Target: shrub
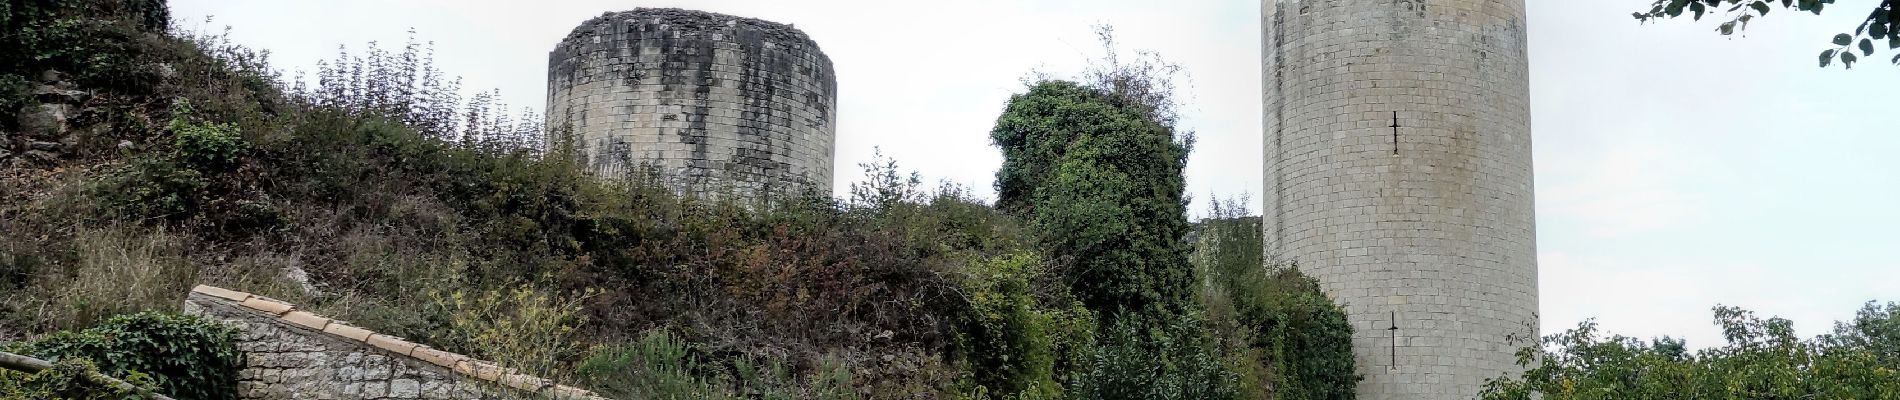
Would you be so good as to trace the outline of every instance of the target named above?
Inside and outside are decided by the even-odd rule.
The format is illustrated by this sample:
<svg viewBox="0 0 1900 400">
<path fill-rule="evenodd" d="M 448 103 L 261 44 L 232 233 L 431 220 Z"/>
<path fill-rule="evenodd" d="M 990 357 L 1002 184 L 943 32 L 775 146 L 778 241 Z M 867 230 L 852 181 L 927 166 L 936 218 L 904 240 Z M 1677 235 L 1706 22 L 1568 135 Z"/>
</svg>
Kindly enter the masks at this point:
<svg viewBox="0 0 1900 400">
<path fill-rule="evenodd" d="M 1225 336 L 1221 342 L 1237 370 L 1246 372 L 1243 383 L 1256 389 L 1252 394 L 1275 399 L 1354 399 L 1358 379 L 1351 349 L 1351 329 L 1343 309 L 1322 293 L 1317 281 L 1300 273 L 1293 265 L 1267 267 L 1263 252 L 1261 218 L 1248 215 L 1244 198 L 1213 201 L 1208 218 L 1200 222 L 1194 260 L 1207 283 L 1202 302 L 1209 306 L 1211 327 L 1216 334 Z"/>
<path fill-rule="evenodd" d="M 597 347 L 576 369 L 583 383 L 610 397 L 632 399 L 760 399 L 765 400 L 820 399 L 842 400 L 858 398 L 852 371 L 848 366 L 833 357 L 821 358 L 802 388 L 782 361 L 771 358 L 762 359 L 744 355 L 734 357 L 729 365 L 702 361 L 708 356 L 700 347 L 675 337 L 661 328 L 647 331 L 632 343 Z"/>
<path fill-rule="evenodd" d="M 580 299 L 562 299 L 551 293 L 526 284 L 498 290 L 494 289 L 471 293 L 458 289 L 448 293 L 441 299 L 451 311 L 449 325 L 450 331 L 462 334 L 474 353 L 509 368 L 517 368 L 530 374 L 552 379 L 565 378 L 570 369 L 562 365 L 562 361 L 571 357 L 572 349 L 577 348 L 573 335 L 575 327 L 585 322 L 581 315 Z"/>
<path fill-rule="evenodd" d="M 689 344 L 661 330 L 652 330 L 630 344 L 596 348 L 591 355 L 579 364 L 577 373 L 585 384 L 604 394 L 617 398 L 636 399 L 679 399 L 726 398 L 726 393 L 713 382 L 698 376 L 704 372 Z"/>
<path fill-rule="evenodd" d="M 1097 27 L 1106 54 L 1080 76 L 1081 82 L 1039 78 L 1023 93 L 1012 96 L 991 132 L 991 140 L 1004 154 L 1004 163 L 997 173 L 997 207 L 1029 221 L 1042 250 L 1065 273 L 1075 295 L 1105 318 L 1115 318 L 1111 311 L 1176 314 L 1192 308 L 1194 278 L 1188 255 L 1184 167 L 1193 143 L 1193 131 L 1178 128 L 1172 80 L 1179 68 L 1148 51 L 1128 63 L 1117 56 L 1111 28 Z"/>
<path fill-rule="evenodd" d="M 236 332 L 221 323 L 192 316 L 145 312 L 111 318 L 98 326 L 77 332 L 65 331 L 52 334 L 33 341 L 14 346 L 13 352 L 58 362 L 68 359 L 86 359 L 96 364 L 101 371 L 112 376 L 126 376 L 135 372 L 149 375 L 160 393 L 182 399 L 236 399 L 238 392 L 238 372 L 242 367 L 242 359 L 235 346 Z"/>
<path fill-rule="evenodd" d="M 1099 343 L 1073 386 L 1073 398 L 1096 399 L 1232 399 L 1238 396 L 1237 377 L 1226 369 L 1218 356 L 1209 351 L 1213 346 L 1197 315 L 1161 316 L 1125 313 L 1125 318 L 1118 319 L 1105 328 Z"/>
<path fill-rule="evenodd" d="M 173 159 L 191 169 L 208 172 L 223 172 L 232 168 L 246 147 L 234 124 L 194 123 L 186 120 L 191 113 L 187 102 L 181 101 L 168 126 L 175 138 L 175 154 Z"/>
<path fill-rule="evenodd" d="M 974 397 L 995 396 L 1001 398 L 1048 399 L 1061 398 L 1064 379 L 1057 369 L 1068 370 L 1081 361 L 1080 351 L 1093 341 L 1094 315 L 1078 303 L 1061 296 L 1046 302 L 1037 298 L 1036 285 L 1044 281 L 1041 260 L 1032 254 L 1013 254 L 975 263 L 968 267 L 961 285 L 969 307 L 958 315 L 956 342 L 964 367 L 980 390 Z"/>
</svg>

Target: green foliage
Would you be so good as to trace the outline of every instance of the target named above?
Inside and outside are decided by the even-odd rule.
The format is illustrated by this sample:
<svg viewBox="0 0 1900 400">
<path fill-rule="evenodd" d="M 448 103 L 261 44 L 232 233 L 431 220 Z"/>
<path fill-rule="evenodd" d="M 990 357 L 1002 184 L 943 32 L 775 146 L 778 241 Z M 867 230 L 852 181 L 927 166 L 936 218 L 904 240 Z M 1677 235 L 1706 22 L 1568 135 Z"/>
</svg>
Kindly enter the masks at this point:
<svg viewBox="0 0 1900 400">
<path fill-rule="evenodd" d="M 1853 321 L 1837 322 L 1832 334 L 1822 338 L 1830 347 L 1837 348 L 1862 349 L 1868 351 L 1883 365 L 1900 366 L 1900 302 L 1890 302 L 1884 305 L 1869 301 L 1858 311 Z"/>
<path fill-rule="evenodd" d="M 1716 30 L 1723 35 L 1731 35 L 1744 31 L 1751 20 L 1767 16 L 1774 9 L 1792 9 L 1820 15 L 1833 0 L 1655 0 L 1650 11 L 1633 13 L 1634 18 L 1645 22 L 1656 19 L 1680 17 L 1686 13 L 1698 21 L 1707 13 L 1720 12 L 1727 16 L 1727 21 L 1720 23 Z M 1838 59 L 1843 67 L 1850 68 L 1862 57 L 1871 57 L 1879 46 L 1888 49 L 1900 49 L 1900 0 L 1881 0 L 1864 20 L 1859 20 L 1855 29 L 1850 32 L 1833 35 L 1830 42 L 1834 47 L 1819 54 L 1819 65 L 1825 68 Z M 1900 54 L 1891 59 L 1895 65 L 1900 65 Z"/>
<path fill-rule="evenodd" d="M 1030 87 L 1028 92 L 1013 96 L 992 133 L 993 142 L 1004 151 L 1005 162 L 998 174 L 999 207 L 1028 218 L 1047 254 L 1064 268 L 1075 295 L 1094 311 L 1126 309 L 1142 312 L 1182 309 L 1187 304 L 1193 281 L 1187 259 L 1184 183 L 1181 173 L 1188 149 L 1174 140 L 1172 129 L 1147 118 L 1138 106 L 1120 104 L 1104 91 L 1065 81 L 1045 81 Z"/>
<path fill-rule="evenodd" d="M 192 114 L 188 102 L 182 101 L 174 109 L 174 116 L 168 125 L 175 138 L 173 159 L 191 169 L 209 172 L 224 172 L 233 167 L 246 147 L 235 124 L 193 123 L 187 120 Z"/>
<path fill-rule="evenodd" d="M 1351 329 L 1344 310 L 1321 292 L 1317 281 L 1300 273 L 1296 266 L 1267 267 L 1263 254 L 1261 218 L 1247 215 L 1246 198 L 1213 201 L 1209 217 L 1200 223 L 1194 260 L 1209 285 L 1202 302 L 1208 306 L 1214 334 L 1228 336 L 1221 342 L 1241 370 L 1251 373 L 1242 380 L 1258 394 L 1275 399 L 1354 399 L 1358 380 L 1351 348 Z"/>
<path fill-rule="evenodd" d="M 1574 399 L 1800 399 L 1900 399 L 1900 369 L 1882 359 L 1880 346 L 1855 340 L 1835 341 L 1825 337 L 1805 341 L 1794 336 L 1791 321 L 1778 318 L 1761 319 L 1751 312 L 1733 307 L 1717 306 L 1714 315 L 1728 342 L 1724 346 L 1689 352 L 1682 341 L 1666 337 L 1646 342 L 1623 336 L 1601 337 L 1593 321 L 1584 321 L 1577 328 L 1545 337 L 1542 345 L 1519 350 L 1519 363 L 1530 368 L 1519 377 L 1503 377 L 1487 382 L 1482 400 Z M 1867 312 L 1871 305 L 1861 313 L 1872 326 L 1892 326 L 1892 314 Z"/>
<path fill-rule="evenodd" d="M 56 362 L 72 359 L 85 359 L 97 364 L 98 369 L 111 376 L 126 376 L 138 373 L 149 375 L 160 393 L 183 399 L 236 399 L 238 391 L 238 372 L 242 366 L 242 359 L 235 346 L 236 332 L 221 323 L 192 316 L 145 312 L 115 317 L 95 327 L 77 332 L 60 332 L 13 346 L 14 352 Z"/>
<path fill-rule="evenodd" d="M 1239 397 L 1237 377 L 1226 369 L 1219 356 L 1210 352 L 1212 338 L 1207 336 L 1198 315 L 1158 316 L 1127 313 L 1105 328 L 1098 346 L 1086 360 L 1086 365 L 1072 387 L 1072 398 L 1093 399 L 1230 399 Z"/>
<path fill-rule="evenodd" d="M 192 121 L 196 118 L 188 101 L 180 100 L 175 106 L 168 127 L 174 136 L 173 150 L 140 156 L 129 165 L 111 173 L 92 189 L 92 195 L 120 218 L 178 222 L 194 220 L 218 226 L 225 231 L 253 231 L 271 228 L 281 223 L 282 217 L 272 204 L 255 198 L 256 193 L 248 187 L 254 183 L 233 175 L 248 147 L 235 125 Z"/>
<path fill-rule="evenodd" d="M 807 380 L 806 388 L 801 388 L 783 363 L 775 359 L 758 360 L 744 356 L 734 359 L 730 365 L 709 365 L 701 361 L 706 355 L 695 345 L 676 338 L 663 330 L 655 329 L 647 332 L 633 342 L 596 348 L 589 357 L 580 363 L 577 369 L 582 381 L 600 393 L 615 398 L 638 399 L 760 399 L 764 400 L 825 399 L 843 400 L 857 398 L 849 368 L 831 359 L 822 359 Z"/>
<path fill-rule="evenodd" d="M 1057 371 L 1072 369 L 1082 362 L 1082 350 L 1087 349 L 1094 339 L 1094 316 L 1078 303 L 1061 296 L 1045 301 L 1039 301 L 1036 291 L 1038 283 L 1045 279 L 1041 259 L 1031 254 L 1013 254 L 973 264 L 964 272 L 968 275 L 960 284 L 969 308 L 958 315 L 956 345 L 974 384 L 980 387 L 980 392 L 972 397 L 994 396 L 1001 398 L 1044 399 L 1061 398 L 1064 378 Z"/>
<path fill-rule="evenodd" d="M 56 363 L 50 368 L 29 374 L 0 368 L 0 400 L 32 400 L 55 399 L 78 400 L 122 400 L 143 398 L 134 391 L 121 389 L 113 385 L 92 379 L 100 373 L 94 362 L 79 358 L 69 358 Z M 147 390 L 156 390 L 150 376 L 131 370 L 123 380 Z"/>
</svg>

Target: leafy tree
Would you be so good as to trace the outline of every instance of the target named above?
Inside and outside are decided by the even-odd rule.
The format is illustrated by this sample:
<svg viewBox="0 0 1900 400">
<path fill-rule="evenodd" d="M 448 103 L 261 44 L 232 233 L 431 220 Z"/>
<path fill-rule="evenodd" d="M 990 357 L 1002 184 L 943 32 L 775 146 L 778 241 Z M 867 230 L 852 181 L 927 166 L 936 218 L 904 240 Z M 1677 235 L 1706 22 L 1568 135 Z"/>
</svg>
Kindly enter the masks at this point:
<svg viewBox="0 0 1900 400">
<path fill-rule="evenodd" d="M 1002 150 L 1006 159 L 998 175 L 999 207 L 1030 221 L 1050 259 L 1065 269 L 1074 294 L 1092 310 L 1178 311 L 1190 301 L 1193 280 L 1188 255 L 1183 170 L 1192 139 L 1192 133 L 1176 129 L 1171 88 L 1168 79 L 1173 67 L 1149 55 L 1127 65 L 1120 62 L 1111 51 L 1106 63 L 1083 75 L 1086 83 L 1046 79 L 1032 84 L 1027 92 L 1012 97 L 991 133 L 992 142 Z M 1100 29 L 1105 44 L 1112 49 L 1112 32 Z"/>
<path fill-rule="evenodd" d="M 1528 347 L 1519 351 L 1519 363 L 1531 368 L 1519 377 L 1506 377 L 1488 382 L 1480 398 L 1485 400 L 1572 399 L 1900 399 L 1900 368 L 1883 358 L 1873 341 L 1835 340 L 1830 335 L 1805 341 L 1795 337 L 1790 320 L 1778 318 L 1763 319 L 1741 308 L 1717 306 L 1714 313 L 1727 341 L 1727 345 L 1688 353 L 1684 342 L 1666 337 L 1646 342 L 1623 336 L 1601 337 L 1594 322 L 1585 321 L 1578 328 L 1544 338 L 1544 347 Z M 1854 326 L 1892 326 L 1892 316 L 1869 305 Z M 1863 321 L 1873 321 L 1873 325 L 1859 325 Z"/>
<path fill-rule="evenodd" d="M 1884 365 L 1900 366 L 1900 302 L 1890 302 L 1883 306 L 1873 302 L 1869 302 L 1858 311 L 1854 320 L 1849 322 L 1837 322 L 1833 333 L 1825 338 L 1829 345 L 1839 348 L 1853 348 L 1864 349 L 1870 352 Z"/>
<path fill-rule="evenodd" d="M 1721 12 L 1727 20 L 1715 29 L 1722 35 L 1731 35 L 1743 31 L 1752 20 L 1766 16 L 1774 9 L 1793 9 L 1818 15 L 1835 0 L 1656 0 L 1649 11 L 1632 13 L 1640 21 L 1678 17 L 1686 14 L 1699 21 L 1705 14 Z M 1900 49 L 1900 11 L 1900 0 L 1882 0 L 1852 31 L 1834 35 L 1829 42 L 1835 47 L 1822 51 L 1818 58 L 1820 67 L 1828 67 L 1838 58 L 1844 68 L 1851 68 L 1862 56 L 1871 57 L 1882 40 L 1887 49 Z M 1896 54 L 1891 62 L 1900 66 L 1900 54 Z"/>
</svg>

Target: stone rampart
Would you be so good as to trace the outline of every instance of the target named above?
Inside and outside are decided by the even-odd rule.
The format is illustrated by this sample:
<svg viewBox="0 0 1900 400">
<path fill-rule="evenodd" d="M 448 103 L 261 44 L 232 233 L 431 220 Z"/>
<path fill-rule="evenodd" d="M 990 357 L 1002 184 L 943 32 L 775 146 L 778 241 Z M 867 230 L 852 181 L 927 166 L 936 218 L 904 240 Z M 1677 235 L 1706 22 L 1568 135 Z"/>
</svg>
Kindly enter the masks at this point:
<svg viewBox="0 0 1900 400">
<path fill-rule="evenodd" d="M 188 313 L 223 321 L 239 330 L 238 348 L 244 354 L 246 365 L 240 376 L 241 398 L 257 400 L 346 399 L 545 399 L 606 400 L 584 390 L 554 383 L 540 378 L 519 374 L 490 363 L 378 333 L 301 310 L 288 303 L 246 293 L 200 285 L 189 294 L 184 309 Z"/>
</svg>

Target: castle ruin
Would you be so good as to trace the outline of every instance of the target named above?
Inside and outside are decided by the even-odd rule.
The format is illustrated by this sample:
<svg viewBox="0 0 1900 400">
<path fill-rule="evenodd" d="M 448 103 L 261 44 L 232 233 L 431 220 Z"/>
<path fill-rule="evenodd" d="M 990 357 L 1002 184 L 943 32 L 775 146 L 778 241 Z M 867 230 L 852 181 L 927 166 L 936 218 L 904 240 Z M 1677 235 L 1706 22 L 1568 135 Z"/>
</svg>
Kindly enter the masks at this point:
<svg viewBox="0 0 1900 400">
<path fill-rule="evenodd" d="M 548 125 L 555 134 L 548 143 L 571 142 L 575 154 L 596 176 L 622 178 L 648 164 L 679 190 L 696 193 L 729 192 L 742 195 L 813 188 L 828 193 L 832 180 L 836 118 L 836 81 L 831 61 L 806 34 L 786 24 L 699 11 L 642 7 L 631 11 L 602 14 L 579 25 L 549 54 Z"/>
</svg>

